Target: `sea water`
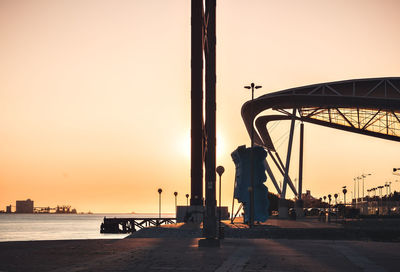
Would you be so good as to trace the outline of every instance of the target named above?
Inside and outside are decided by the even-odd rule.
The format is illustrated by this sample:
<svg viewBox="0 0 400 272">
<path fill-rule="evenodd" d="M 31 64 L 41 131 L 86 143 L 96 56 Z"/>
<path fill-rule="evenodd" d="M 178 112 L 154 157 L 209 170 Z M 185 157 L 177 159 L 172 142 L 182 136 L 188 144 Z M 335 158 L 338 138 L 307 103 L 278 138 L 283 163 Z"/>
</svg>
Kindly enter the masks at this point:
<svg viewBox="0 0 400 272">
<path fill-rule="evenodd" d="M 100 226 L 103 221 L 104 217 L 143 218 L 147 218 L 158 217 L 158 214 L 16 214 L 12 214 L 0 214 L 0 242 L 11 241 L 23 241 L 46 240 L 62 240 L 85 239 L 122 239 L 129 234 L 100 234 Z M 162 217 L 175 217 L 171 214 L 162 214 Z"/>
</svg>

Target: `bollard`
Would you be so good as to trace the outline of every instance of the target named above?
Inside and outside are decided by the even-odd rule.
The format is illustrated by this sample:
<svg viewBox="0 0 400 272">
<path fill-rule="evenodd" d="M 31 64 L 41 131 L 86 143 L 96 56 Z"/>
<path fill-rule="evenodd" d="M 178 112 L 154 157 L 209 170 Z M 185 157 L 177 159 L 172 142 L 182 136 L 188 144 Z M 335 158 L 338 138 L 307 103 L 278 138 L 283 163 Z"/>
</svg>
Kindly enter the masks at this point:
<svg viewBox="0 0 400 272">
<path fill-rule="evenodd" d="M 224 239 L 225 234 L 224 231 L 224 226 L 220 226 L 219 229 L 219 239 Z"/>
</svg>

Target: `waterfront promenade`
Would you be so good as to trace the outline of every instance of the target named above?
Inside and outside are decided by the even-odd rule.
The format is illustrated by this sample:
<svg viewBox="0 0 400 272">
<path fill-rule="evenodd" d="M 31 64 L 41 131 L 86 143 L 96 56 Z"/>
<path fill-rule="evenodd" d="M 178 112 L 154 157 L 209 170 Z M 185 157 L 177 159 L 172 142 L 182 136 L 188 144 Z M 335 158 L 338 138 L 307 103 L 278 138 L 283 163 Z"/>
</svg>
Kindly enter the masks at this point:
<svg viewBox="0 0 400 272">
<path fill-rule="evenodd" d="M 84 240 L 62 241 L 6 242 L 0 244 L 0 271 L 157 271 L 334 271 L 397 271 L 400 264 L 400 243 L 392 242 L 382 242 L 367 240 L 291 239 L 249 239 L 244 236 L 240 238 L 227 238 L 222 241 L 221 248 L 198 248 L 198 238 L 200 231 L 196 225 L 191 226 L 179 224 L 166 227 L 148 229 L 145 237 L 153 233 L 153 238 L 141 238 L 140 230 L 130 237 L 120 240 Z M 310 229 L 318 230 L 323 226 L 331 229 L 342 228 L 333 224 L 328 225 L 311 220 L 298 221 L 278 220 L 271 219 L 267 228 L 284 229 L 304 229 L 305 225 Z M 235 224 L 241 229 L 245 229 L 245 225 Z M 179 233 L 178 237 L 173 237 Z"/>
</svg>

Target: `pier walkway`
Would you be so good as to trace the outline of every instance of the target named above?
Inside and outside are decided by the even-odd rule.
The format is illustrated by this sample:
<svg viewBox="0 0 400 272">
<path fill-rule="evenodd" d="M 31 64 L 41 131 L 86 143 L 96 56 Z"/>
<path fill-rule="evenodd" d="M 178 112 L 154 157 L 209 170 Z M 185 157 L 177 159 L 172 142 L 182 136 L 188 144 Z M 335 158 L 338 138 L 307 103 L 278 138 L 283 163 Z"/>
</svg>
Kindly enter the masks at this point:
<svg viewBox="0 0 400 272">
<path fill-rule="evenodd" d="M 138 229 L 142 229 L 147 227 L 158 226 L 169 224 L 176 224 L 176 218 L 107 218 L 105 217 L 103 222 L 100 227 L 100 233 L 131 233 L 137 231 Z"/>
</svg>

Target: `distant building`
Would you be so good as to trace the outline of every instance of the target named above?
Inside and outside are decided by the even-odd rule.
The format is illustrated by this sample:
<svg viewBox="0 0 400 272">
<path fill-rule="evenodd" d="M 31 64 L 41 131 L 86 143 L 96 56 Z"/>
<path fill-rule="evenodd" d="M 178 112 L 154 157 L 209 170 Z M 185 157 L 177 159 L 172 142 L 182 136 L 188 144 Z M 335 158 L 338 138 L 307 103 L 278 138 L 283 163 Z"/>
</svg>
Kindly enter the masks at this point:
<svg viewBox="0 0 400 272">
<path fill-rule="evenodd" d="M 302 195 L 302 199 L 304 203 L 304 207 L 306 208 L 315 207 L 319 207 L 321 206 L 321 202 L 317 199 L 312 196 L 310 190 L 307 190 L 305 194 L 303 193 Z"/>
<path fill-rule="evenodd" d="M 32 200 L 28 199 L 26 200 L 22 200 L 16 201 L 16 213 L 33 213 L 34 207 L 34 202 Z"/>
<path fill-rule="evenodd" d="M 316 199 L 311 195 L 311 194 L 310 190 L 306 190 L 306 191 L 307 192 L 302 194 L 302 198 L 303 200 L 307 200 L 311 201 Z"/>
<path fill-rule="evenodd" d="M 12 206 L 10 205 L 8 206 L 6 206 L 6 213 L 11 213 L 12 212 L 11 208 L 12 210 Z"/>
</svg>

